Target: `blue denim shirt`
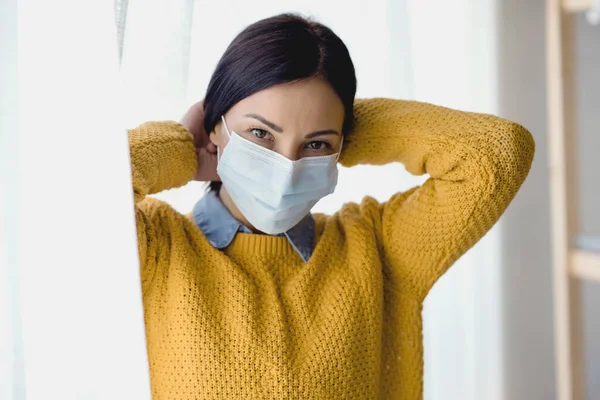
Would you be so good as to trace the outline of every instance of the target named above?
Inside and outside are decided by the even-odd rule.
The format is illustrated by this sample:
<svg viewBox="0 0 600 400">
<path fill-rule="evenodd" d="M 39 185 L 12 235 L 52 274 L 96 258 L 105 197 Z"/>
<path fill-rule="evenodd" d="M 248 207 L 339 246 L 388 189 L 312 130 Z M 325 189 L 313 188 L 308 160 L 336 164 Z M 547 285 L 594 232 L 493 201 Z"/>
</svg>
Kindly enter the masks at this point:
<svg viewBox="0 0 600 400">
<path fill-rule="evenodd" d="M 193 209 L 193 217 L 196 224 L 213 246 L 219 249 L 223 249 L 231 243 L 238 232 L 248 233 L 252 233 L 252 231 L 235 218 L 227 209 L 214 191 L 210 191 L 203 196 L 196 204 Z M 276 236 L 286 236 L 289 242 L 292 246 L 306 263 L 313 253 L 315 224 L 312 215 L 309 213 L 296 225 L 287 231 Z"/>
</svg>

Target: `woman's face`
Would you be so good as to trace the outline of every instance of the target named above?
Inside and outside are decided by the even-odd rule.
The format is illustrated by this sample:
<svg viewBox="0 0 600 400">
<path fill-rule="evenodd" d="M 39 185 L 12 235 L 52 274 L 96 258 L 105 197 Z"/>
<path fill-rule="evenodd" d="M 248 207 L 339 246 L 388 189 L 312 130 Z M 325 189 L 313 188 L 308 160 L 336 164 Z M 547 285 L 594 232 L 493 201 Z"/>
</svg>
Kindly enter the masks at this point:
<svg viewBox="0 0 600 400">
<path fill-rule="evenodd" d="M 342 141 L 341 133 L 344 117 L 344 108 L 341 100 L 325 80 L 317 78 L 278 85 L 253 94 L 234 105 L 224 116 L 230 132 L 235 132 L 244 138 L 282 155 L 291 160 L 297 160 L 301 158 L 330 155 L 339 152 Z M 224 125 L 220 121 L 210 135 L 211 141 L 223 151 L 226 147 L 229 139 Z"/>
</svg>

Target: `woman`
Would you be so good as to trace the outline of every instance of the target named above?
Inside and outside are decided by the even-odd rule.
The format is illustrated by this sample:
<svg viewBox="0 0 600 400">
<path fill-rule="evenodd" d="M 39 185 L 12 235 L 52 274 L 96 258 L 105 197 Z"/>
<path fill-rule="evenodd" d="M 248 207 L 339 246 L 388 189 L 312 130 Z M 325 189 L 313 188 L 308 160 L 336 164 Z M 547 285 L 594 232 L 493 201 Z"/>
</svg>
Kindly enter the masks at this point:
<svg viewBox="0 0 600 400">
<path fill-rule="evenodd" d="M 462 112 L 424 103 L 379 98 L 354 100 L 356 85 L 353 63 L 343 42 L 327 27 L 294 15 L 279 15 L 248 26 L 229 46 L 212 76 L 204 101 L 193 106 L 180 123 L 171 121 L 149 122 L 129 131 L 151 382 L 154 399 L 280 399 L 421 399 L 423 377 L 422 302 L 436 280 L 489 230 L 504 211 L 529 173 L 535 145 L 529 132 L 517 124 L 490 115 Z M 367 196 L 360 204 L 347 204 L 333 216 L 310 213 L 310 207 L 336 187 L 338 159 L 343 166 L 402 162 L 410 173 L 431 175 L 422 186 L 397 194 L 382 204 Z M 171 206 L 145 195 L 182 185 L 193 179 L 212 182 L 210 191 L 201 198 L 190 215 L 180 215 Z"/>
</svg>

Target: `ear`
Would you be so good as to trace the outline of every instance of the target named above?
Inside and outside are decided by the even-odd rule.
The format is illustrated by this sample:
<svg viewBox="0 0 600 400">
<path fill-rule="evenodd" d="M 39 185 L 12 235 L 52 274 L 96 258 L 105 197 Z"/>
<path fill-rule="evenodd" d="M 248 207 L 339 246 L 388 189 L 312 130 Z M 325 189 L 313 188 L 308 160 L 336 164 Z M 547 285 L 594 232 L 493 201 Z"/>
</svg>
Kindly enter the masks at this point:
<svg viewBox="0 0 600 400">
<path fill-rule="evenodd" d="M 219 146 L 219 136 L 217 133 L 217 127 L 215 127 L 211 132 L 209 136 L 210 141 L 216 146 Z"/>
<path fill-rule="evenodd" d="M 219 147 L 221 144 L 221 140 L 220 140 L 222 137 L 221 133 L 222 129 L 222 124 L 219 120 L 215 125 L 209 136 L 210 141 L 216 146 Z"/>
</svg>

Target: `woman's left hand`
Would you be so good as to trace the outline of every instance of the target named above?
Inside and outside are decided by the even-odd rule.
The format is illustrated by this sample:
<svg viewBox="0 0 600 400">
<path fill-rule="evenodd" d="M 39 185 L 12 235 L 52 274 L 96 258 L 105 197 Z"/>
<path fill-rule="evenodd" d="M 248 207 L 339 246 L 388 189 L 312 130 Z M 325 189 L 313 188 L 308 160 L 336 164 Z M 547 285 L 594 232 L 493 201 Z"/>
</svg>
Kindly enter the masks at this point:
<svg viewBox="0 0 600 400">
<path fill-rule="evenodd" d="M 216 171 L 217 165 L 217 148 L 210 140 L 204 128 L 204 109 L 202 100 L 192 105 L 183 117 L 180 122 L 192 135 L 194 144 L 198 158 L 198 166 L 194 180 L 201 181 L 221 181 Z"/>
</svg>

